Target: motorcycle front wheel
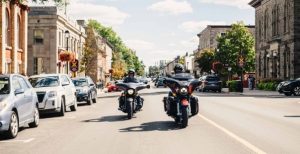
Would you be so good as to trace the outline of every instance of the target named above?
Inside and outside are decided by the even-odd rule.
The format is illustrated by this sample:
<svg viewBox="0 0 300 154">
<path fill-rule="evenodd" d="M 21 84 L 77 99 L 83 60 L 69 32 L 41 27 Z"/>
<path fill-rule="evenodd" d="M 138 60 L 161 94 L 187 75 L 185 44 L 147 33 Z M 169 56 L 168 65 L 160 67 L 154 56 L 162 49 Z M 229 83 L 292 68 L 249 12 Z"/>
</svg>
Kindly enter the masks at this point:
<svg viewBox="0 0 300 154">
<path fill-rule="evenodd" d="M 181 110 L 182 115 L 181 128 L 186 128 L 188 125 L 188 117 L 189 119 L 188 112 L 188 108 L 187 107 L 183 107 Z"/>
<path fill-rule="evenodd" d="M 127 115 L 128 119 L 132 119 L 133 113 L 133 109 L 132 102 L 128 102 L 126 103 Z"/>
</svg>

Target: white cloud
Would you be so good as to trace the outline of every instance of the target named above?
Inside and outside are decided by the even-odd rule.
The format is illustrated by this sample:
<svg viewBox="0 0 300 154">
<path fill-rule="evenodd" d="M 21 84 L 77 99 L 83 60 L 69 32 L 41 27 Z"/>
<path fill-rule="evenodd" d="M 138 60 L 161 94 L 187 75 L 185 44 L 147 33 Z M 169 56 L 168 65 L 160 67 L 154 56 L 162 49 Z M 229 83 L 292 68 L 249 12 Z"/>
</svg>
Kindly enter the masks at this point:
<svg viewBox="0 0 300 154">
<path fill-rule="evenodd" d="M 110 6 L 88 3 L 81 1 L 74 2 L 76 1 L 72 2 L 68 9 L 71 16 L 76 17 L 76 19 L 86 19 L 84 20 L 90 19 L 94 19 L 102 23 L 107 26 L 117 26 L 122 24 L 123 22 L 124 24 L 125 19 L 129 17 L 129 15 L 127 13 L 123 12 L 117 8 L 115 7 Z"/>
<path fill-rule="evenodd" d="M 179 43 L 183 46 L 189 48 L 195 49 L 198 45 L 199 40 L 197 36 L 194 36 L 194 37 L 188 40 L 183 40 Z"/>
<path fill-rule="evenodd" d="M 225 22 L 221 21 L 213 22 L 215 21 L 187 21 L 189 22 L 185 22 L 180 25 L 179 28 L 187 32 L 197 32 L 197 33 L 201 31 L 207 27 L 207 25 L 222 25 L 226 24 Z"/>
<path fill-rule="evenodd" d="M 114 27 L 122 24 L 129 16 L 127 13 L 123 12 L 117 8 L 111 6 L 94 4 L 91 0 L 91 2 L 83 0 L 72 0 L 70 4 L 67 8 L 68 12 L 68 16 L 72 18 L 73 19 L 83 19 L 87 20 L 90 19 L 94 19 L 98 21 L 107 26 L 111 26 Z M 48 2 L 43 4 L 39 3 L 32 3 L 32 1 L 29 1 L 29 5 L 32 6 L 54 6 L 56 5 L 52 2 Z"/>
<path fill-rule="evenodd" d="M 236 7 L 242 9 L 248 9 L 252 8 L 247 4 L 251 1 L 249 0 L 198 0 L 202 3 L 210 3 L 219 5 L 223 5 Z"/>
<path fill-rule="evenodd" d="M 193 11 L 193 7 L 192 9 L 191 4 L 186 1 L 168 0 L 165 0 L 155 3 L 148 7 L 149 10 L 155 11 L 159 12 L 164 13 L 175 15 L 186 13 L 192 13 Z"/>
<path fill-rule="evenodd" d="M 131 48 L 138 51 L 149 50 L 154 49 L 155 45 L 153 43 L 142 40 L 129 40 L 125 41 L 125 44 Z"/>
</svg>

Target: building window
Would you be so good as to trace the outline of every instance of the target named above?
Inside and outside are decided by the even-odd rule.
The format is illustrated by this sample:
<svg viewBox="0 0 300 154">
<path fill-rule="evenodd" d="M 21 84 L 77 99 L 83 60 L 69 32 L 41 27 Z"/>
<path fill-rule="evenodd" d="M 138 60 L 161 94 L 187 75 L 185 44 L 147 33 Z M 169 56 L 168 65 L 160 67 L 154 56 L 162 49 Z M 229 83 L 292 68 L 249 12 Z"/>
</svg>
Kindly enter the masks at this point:
<svg viewBox="0 0 300 154">
<path fill-rule="evenodd" d="M 221 33 L 221 37 L 224 37 L 226 34 L 227 33 Z"/>
<path fill-rule="evenodd" d="M 287 32 L 289 32 L 290 26 L 289 28 L 290 24 L 290 12 L 289 8 L 290 10 L 290 5 L 289 0 L 285 0 L 284 9 L 284 30 L 285 34 Z"/>
<path fill-rule="evenodd" d="M 44 39 L 44 34 L 43 30 L 35 30 L 34 33 L 34 43 L 37 44 L 43 44 L 44 42 L 43 43 Z"/>
<path fill-rule="evenodd" d="M 20 49 L 21 47 L 21 25 L 20 16 L 18 16 L 17 23 L 16 27 L 17 27 L 16 31 L 17 29 L 17 36 L 16 41 L 17 49 Z"/>
<path fill-rule="evenodd" d="M 6 17 L 5 22 L 6 20 L 5 27 L 6 41 L 5 39 L 6 46 L 11 46 L 11 24 L 10 15 L 8 9 L 6 9 L 5 19 Z"/>
<path fill-rule="evenodd" d="M 59 32 L 59 45 L 61 48 L 62 44 L 62 34 L 63 33 Z"/>
<path fill-rule="evenodd" d="M 279 5 L 275 5 L 272 11 L 272 36 L 276 36 L 280 33 L 278 31 L 279 17 Z"/>
<path fill-rule="evenodd" d="M 269 24 L 268 21 L 269 19 L 268 10 L 266 10 L 264 15 L 265 19 L 264 24 L 264 38 L 266 41 L 267 38 L 267 36 L 268 32 L 267 34 L 268 24 Z"/>
<path fill-rule="evenodd" d="M 35 75 L 40 74 L 44 72 L 43 67 L 43 58 L 39 58 L 35 57 L 34 60 L 34 73 Z"/>
</svg>

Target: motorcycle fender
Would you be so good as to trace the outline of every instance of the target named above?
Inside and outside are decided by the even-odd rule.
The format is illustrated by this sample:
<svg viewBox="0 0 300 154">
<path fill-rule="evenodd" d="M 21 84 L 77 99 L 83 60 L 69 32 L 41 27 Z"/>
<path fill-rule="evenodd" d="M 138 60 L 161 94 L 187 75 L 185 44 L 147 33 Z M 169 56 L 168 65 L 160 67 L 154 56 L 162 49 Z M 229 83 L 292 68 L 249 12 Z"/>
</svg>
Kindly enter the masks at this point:
<svg viewBox="0 0 300 154">
<path fill-rule="evenodd" d="M 181 101 L 181 105 L 185 107 L 189 106 L 189 101 L 186 99 L 182 99 Z"/>
</svg>

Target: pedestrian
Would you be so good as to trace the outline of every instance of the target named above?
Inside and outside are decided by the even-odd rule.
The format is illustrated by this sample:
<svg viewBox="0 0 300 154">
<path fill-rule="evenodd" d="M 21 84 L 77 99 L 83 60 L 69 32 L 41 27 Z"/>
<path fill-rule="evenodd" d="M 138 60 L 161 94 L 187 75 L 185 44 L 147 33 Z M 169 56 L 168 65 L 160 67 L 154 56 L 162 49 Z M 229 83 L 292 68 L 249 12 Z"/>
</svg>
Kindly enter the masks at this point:
<svg viewBox="0 0 300 154">
<path fill-rule="evenodd" d="M 252 75 L 249 75 L 248 78 L 248 86 L 249 90 L 253 90 L 253 79 Z"/>
</svg>

